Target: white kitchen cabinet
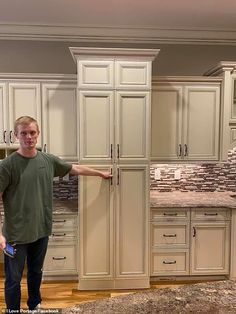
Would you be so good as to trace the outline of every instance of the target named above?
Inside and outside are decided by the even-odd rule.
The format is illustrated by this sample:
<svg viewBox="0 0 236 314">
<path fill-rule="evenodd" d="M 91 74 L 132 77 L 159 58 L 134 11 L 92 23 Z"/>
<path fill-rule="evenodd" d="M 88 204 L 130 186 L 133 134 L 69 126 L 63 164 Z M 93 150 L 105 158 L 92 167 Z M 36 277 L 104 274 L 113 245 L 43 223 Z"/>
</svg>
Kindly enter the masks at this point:
<svg viewBox="0 0 236 314">
<path fill-rule="evenodd" d="M 191 231 L 192 235 L 191 254 L 191 261 L 190 272 L 192 275 L 229 274 L 230 238 L 230 210 L 211 209 L 205 208 L 207 209 L 193 210 L 192 212 Z"/>
<path fill-rule="evenodd" d="M 151 242 L 150 255 L 151 263 L 150 261 L 151 276 L 158 276 L 189 275 L 189 249 L 190 245 L 189 236 L 190 216 L 189 213 L 190 209 L 186 208 L 151 208 L 151 213 L 150 236 Z"/>
<path fill-rule="evenodd" d="M 80 251 L 84 252 L 80 256 L 80 282 L 85 290 L 91 287 L 90 277 L 93 281 L 94 289 L 110 287 L 119 289 L 126 286 L 143 284 L 149 277 L 148 271 L 149 259 L 144 259 L 148 254 L 148 230 L 145 223 L 148 219 L 148 184 L 149 168 L 145 165 L 120 165 L 114 169 L 112 179 L 106 181 L 98 177 L 82 177 L 80 180 L 80 188 L 81 192 L 80 199 Z M 104 166 L 99 166 L 93 165 L 93 168 L 105 171 L 111 169 Z"/>
<path fill-rule="evenodd" d="M 81 231 L 79 289 L 101 289 L 144 288 L 149 287 L 148 220 L 149 188 L 149 161 L 150 113 L 151 63 L 158 51 L 153 50 L 86 48 L 70 48 L 76 62 L 78 73 L 79 131 L 80 136 L 79 163 L 89 164 L 97 168 L 111 170 L 113 177 L 110 182 L 97 178 L 81 178 L 80 185 L 80 233 Z"/>
<path fill-rule="evenodd" d="M 40 84 L 36 82 L 24 82 L 22 77 L 22 80 L 18 82 L 10 81 L 0 82 L 0 111 L 1 115 L 0 138 L 0 147 L 3 148 L 15 149 L 18 147 L 18 143 L 14 136 L 14 121 L 21 116 L 26 115 L 30 116 L 34 118 L 38 121 L 39 127 L 41 129 L 41 103 Z M 38 139 L 38 146 L 41 147 L 41 134 Z"/>
<path fill-rule="evenodd" d="M 47 152 L 59 156 L 65 160 L 74 161 L 78 161 L 77 140 L 77 115 L 76 92 L 76 85 L 73 83 L 65 83 L 61 81 L 57 83 L 53 82 L 46 82 L 42 83 L 42 105 L 43 121 L 42 125 L 43 141 L 43 149 Z"/>
<path fill-rule="evenodd" d="M 43 280 L 65 280 L 74 279 L 78 276 L 77 255 L 77 247 L 78 243 L 77 230 L 77 215 L 69 214 L 53 214 L 53 227 L 52 234 L 49 238 L 48 249 L 47 251 L 43 268 Z"/>
<path fill-rule="evenodd" d="M 151 144 L 151 157 L 152 161 L 167 160 L 185 161 L 190 160 L 218 160 L 219 156 L 219 136 L 220 114 L 220 82 L 173 82 L 166 80 L 162 81 L 153 81 L 152 100 Z"/>
</svg>

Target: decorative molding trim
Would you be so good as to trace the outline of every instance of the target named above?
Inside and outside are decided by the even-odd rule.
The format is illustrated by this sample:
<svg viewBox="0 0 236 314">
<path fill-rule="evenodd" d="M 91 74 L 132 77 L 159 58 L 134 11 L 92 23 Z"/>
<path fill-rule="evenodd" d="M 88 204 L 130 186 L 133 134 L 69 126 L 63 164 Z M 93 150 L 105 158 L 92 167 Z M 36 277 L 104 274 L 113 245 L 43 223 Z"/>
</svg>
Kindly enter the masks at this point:
<svg viewBox="0 0 236 314">
<path fill-rule="evenodd" d="M 222 83 L 223 79 L 222 77 L 215 77 L 197 76 L 152 76 L 152 84 L 153 86 L 168 82 L 175 83 L 182 83 L 184 82 L 189 83 L 196 82 L 201 83 L 199 82 L 218 83 Z"/>
<path fill-rule="evenodd" d="M 221 44 L 236 45 L 236 30 L 220 29 L 186 29 L 182 28 L 172 29 L 162 28 L 142 27 L 130 27 L 92 26 L 45 25 L 47 24 L 39 25 L 35 24 L 31 25 L 25 24 L 8 24 L 0 23 L 0 39 L 15 40 L 33 40 L 54 41 L 87 42 L 91 43 L 95 42 L 120 43 L 130 43 L 175 44 Z"/>
<path fill-rule="evenodd" d="M 76 83 L 77 81 L 77 75 L 75 74 L 54 74 L 48 73 L 50 74 L 34 73 L 0 73 L 0 81 L 5 80 L 21 80 L 19 81 L 25 80 L 25 81 L 34 79 L 39 81 L 42 80 L 48 80 L 53 81 L 51 80 L 58 81 L 72 82 Z"/>
<path fill-rule="evenodd" d="M 217 64 L 217 65 L 210 69 L 206 72 L 203 74 L 206 76 L 216 76 L 221 74 L 226 71 L 230 71 L 231 73 L 235 71 L 236 69 L 236 62 L 230 61 L 222 61 Z"/>
</svg>

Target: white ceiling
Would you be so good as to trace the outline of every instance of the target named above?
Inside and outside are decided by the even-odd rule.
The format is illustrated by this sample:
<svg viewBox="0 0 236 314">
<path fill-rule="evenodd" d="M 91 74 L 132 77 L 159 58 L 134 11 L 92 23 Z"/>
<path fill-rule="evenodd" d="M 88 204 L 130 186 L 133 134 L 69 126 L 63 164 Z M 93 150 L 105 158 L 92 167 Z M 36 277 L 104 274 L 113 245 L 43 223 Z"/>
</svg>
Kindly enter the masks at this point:
<svg viewBox="0 0 236 314">
<path fill-rule="evenodd" d="M 236 0 L 0 0 L 0 38 L 9 39 L 28 39 L 84 41 L 95 41 L 159 42 L 188 42 L 192 43 L 199 42 L 236 44 Z"/>
</svg>

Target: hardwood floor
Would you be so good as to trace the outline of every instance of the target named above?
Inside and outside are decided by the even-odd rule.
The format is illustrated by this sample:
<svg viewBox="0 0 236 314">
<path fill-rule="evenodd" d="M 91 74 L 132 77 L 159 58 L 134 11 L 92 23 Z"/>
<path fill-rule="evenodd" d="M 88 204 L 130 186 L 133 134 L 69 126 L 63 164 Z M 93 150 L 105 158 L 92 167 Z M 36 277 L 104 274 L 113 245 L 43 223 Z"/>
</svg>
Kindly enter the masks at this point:
<svg viewBox="0 0 236 314">
<path fill-rule="evenodd" d="M 43 300 L 42 305 L 43 308 L 59 308 L 59 309 L 73 306 L 73 305 L 88 301 L 96 300 L 101 299 L 108 298 L 129 293 L 141 290 L 130 290 L 126 291 L 122 290 L 96 291 L 77 291 L 77 282 L 67 281 L 60 282 L 43 282 L 41 288 L 41 292 Z M 0 310 L 5 308 L 4 295 L 4 279 L 2 266 L 0 263 Z M 27 299 L 27 288 L 26 279 L 27 278 L 23 277 L 21 285 L 22 297 L 22 301 L 21 306 L 23 309 L 27 309 L 26 301 Z M 163 288 L 173 286 L 177 286 L 177 284 L 157 284 L 153 283 L 151 286 L 151 289 Z"/>
</svg>

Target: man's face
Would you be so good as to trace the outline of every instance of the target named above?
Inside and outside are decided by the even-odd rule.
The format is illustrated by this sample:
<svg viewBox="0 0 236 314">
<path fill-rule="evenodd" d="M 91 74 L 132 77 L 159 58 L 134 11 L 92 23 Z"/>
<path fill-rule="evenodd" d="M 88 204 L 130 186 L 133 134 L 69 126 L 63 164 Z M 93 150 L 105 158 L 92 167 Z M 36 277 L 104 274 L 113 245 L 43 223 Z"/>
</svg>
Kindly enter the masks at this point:
<svg viewBox="0 0 236 314">
<path fill-rule="evenodd" d="M 18 140 L 21 147 L 21 148 L 26 149 L 30 149 L 35 148 L 39 134 L 39 132 L 37 126 L 33 121 L 32 123 L 28 124 L 24 124 L 18 125 L 17 129 L 17 133 L 15 135 Z"/>
</svg>

